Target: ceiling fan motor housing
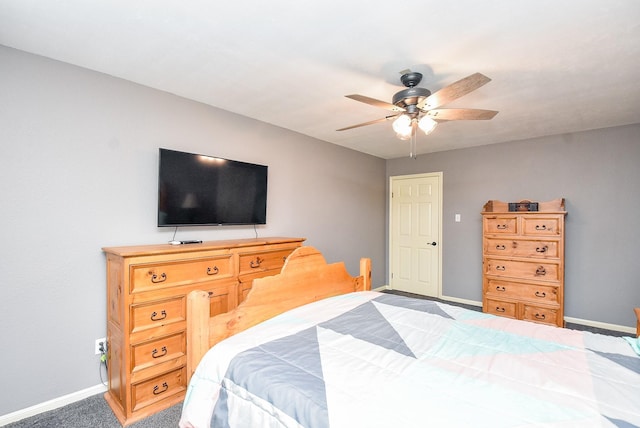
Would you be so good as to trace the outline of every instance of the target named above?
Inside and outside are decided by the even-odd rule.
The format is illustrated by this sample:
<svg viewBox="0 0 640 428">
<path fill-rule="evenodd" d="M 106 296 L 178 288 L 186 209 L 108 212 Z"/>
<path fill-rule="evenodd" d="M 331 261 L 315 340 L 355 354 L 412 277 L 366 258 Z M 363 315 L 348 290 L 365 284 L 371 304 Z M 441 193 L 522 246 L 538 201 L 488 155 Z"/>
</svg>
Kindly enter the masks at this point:
<svg viewBox="0 0 640 428">
<path fill-rule="evenodd" d="M 410 88 L 400 91 L 393 96 L 392 103 L 399 107 L 405 108 L 408 106 L 416 105 L 425 98 L 431 95 L 431 93 L 428 89 L 417 87 L 410 87 Z"/>
</svg>

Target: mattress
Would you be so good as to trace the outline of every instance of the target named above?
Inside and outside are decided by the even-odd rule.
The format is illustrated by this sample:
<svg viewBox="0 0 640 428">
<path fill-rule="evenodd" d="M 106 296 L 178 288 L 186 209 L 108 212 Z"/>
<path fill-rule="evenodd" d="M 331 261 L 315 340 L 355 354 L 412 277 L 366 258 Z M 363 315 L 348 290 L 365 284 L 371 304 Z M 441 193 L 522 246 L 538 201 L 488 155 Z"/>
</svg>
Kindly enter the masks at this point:
<svg viewBox="0 0 640 428">
<path fill-rule="evenodd" d="M 358 292 L 327 299 L 294 309 L 227 339 L 210 349 L 198 367 L 188 387 L 180 427 L 404 427 L 621 427 L 640 426 L 640 359 L 625 339 L 504 318 L 437 302 L 375 292 Z"/>
</svg>

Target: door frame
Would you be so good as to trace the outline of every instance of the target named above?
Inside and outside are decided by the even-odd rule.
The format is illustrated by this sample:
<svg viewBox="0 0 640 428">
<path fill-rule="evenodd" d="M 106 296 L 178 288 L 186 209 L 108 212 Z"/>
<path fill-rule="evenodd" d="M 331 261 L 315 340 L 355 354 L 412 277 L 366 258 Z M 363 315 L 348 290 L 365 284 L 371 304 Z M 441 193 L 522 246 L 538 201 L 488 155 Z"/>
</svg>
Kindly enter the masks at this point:
<svg viewBox="0 0 640 428">
<path fill-rule="evenodd" d="M 393 208 L 392 210 L 393 198 L 392 196 L 394 180 L 424 178 L 431 178 L 436 177 L 438 180 L 439 201 L 438 199 L 439 208 L 438 213 L 439 218 L 438 237 L 438 244 L 437 248 L 438 254 L 438 271 L 437 298 L 442 298 L 442 266 L 443 242 L 442 238 L 443 220 L 443 172 L 439 172 L 421 173 L 415 174 L 392 176 L 389 177 L 389 191 L 388 195 L 389 201 L 389 211 L 388 233 L 389 245 L 387 250 L 389 255 L 388 259 L 387 276 L 388 283 L 390 289 L 392 284 L 391 277 L 392 273 L 393 241 L 392 230 L 393 232 Z"/>
</svg>

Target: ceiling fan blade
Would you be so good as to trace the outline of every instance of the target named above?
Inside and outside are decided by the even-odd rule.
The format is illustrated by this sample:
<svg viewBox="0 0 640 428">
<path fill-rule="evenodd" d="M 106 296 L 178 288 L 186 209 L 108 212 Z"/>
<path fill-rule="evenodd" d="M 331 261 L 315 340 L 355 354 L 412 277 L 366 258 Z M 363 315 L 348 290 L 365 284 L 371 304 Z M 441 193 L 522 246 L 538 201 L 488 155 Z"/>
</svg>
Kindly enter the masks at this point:
<svg viewBox="0 0 640 428">
<path fill-rule="evenodd" d="M 455 82 L 430 95 L 417 105 L 421 110 L 429 110 L 451 102 L 471 92 L 491 81 L 491 79 L 480 73 L 475 73 Z"/>
<path fill-rule="evenodd" d="M 490 120 L 499 112 L 497 111 L 476 109 L 435 109 L 427 111 L 427 116 L 435 120 L 445 120 L 449 121 L 456 120 Z"/>
<path fill-rule="evenodd" d="M 405 109 L 389 103 L 372 98 L 361 95 L 355 94 L 350 95 L 346 95 L 346 97 L 361 102 L 377 107 L 396 112 L 405 111 Z"/>
<path fill-rule="evenodd" d="M 370 125 L 386 121 L 394 118 L 398 116 L 396 115 L 392 115 L 379 119 L 378 119 L 371 121 L 354 125 L 336 130 L 337 131 L 341 131 L 348 130 L 356 128 Z"/>
</svg>

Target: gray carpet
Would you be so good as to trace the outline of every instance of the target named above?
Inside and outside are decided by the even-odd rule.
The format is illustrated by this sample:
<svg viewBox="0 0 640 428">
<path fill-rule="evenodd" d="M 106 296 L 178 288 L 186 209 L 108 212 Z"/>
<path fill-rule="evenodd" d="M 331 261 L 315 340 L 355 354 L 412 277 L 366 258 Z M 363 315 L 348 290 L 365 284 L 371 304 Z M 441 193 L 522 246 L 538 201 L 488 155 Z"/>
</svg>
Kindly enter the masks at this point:
<svg viewBox="0 0 640 428">
<path fill-rule="evenodd" d="M 48 411 L 20 421 L 6 425 L 6 428 L 52 428 L 56 427 L 75 428 L 121 428 L 120 424 L 104 399 L 103 394 L 99 394 L 54 410 Z M 176 428 L 181 414 L 182 402 L 167 409 L 128 426 L 128 428 Z"/>
</svg>

